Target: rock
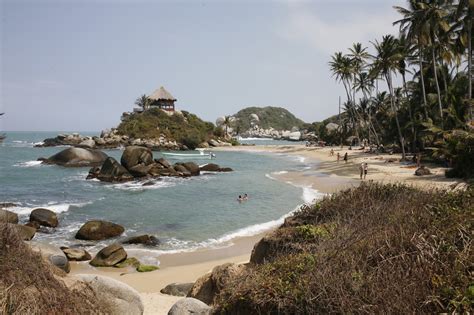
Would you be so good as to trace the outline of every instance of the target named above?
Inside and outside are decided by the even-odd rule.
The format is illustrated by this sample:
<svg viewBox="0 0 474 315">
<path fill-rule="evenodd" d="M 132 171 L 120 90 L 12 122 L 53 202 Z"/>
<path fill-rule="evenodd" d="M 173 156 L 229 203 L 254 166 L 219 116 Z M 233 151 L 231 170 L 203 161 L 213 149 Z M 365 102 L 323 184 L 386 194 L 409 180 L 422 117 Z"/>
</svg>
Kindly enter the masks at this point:
<svg viewBox="0 0 474 315">
<path fill-rule="evenodd" d="M 196 176 L 200 175 L 200 170 L 199 165 L 193 162 L 187 162 L 182 164 L 191 174 L 192 176 Z"/>
<path fill-rule="evenodd" d="M 217 140 L 212 139 L 208 141 L 208 144 L 213 147 L 217 147 L 221 145 L 216 141 Z"/>
<path fill-rule="evenodd" d="M 187 295 L 191 289 L 193 287 L 194 283 L 171 283 L 173 284 L 169 284 L 164 288 L 159 291 L 164 294 L 176 296 L 187 296 Z"/>
<path fill-rule="evenodd" d="M 252 115 L 251 113 L 249 117 L 251 121 L 255 122 L 259 122 L 259 120 L 260 120 L 258 115 L 253 113 Z"/>
<path fill-rule="evenodd" d="M 218 117 L 216 120 L 216 126 L 219 127 L 224 125 L 225 123 L 225 117 Z"/>
<path fill-rule="evenodd" d="M 1 202 L 0 204 L 0 208 L 4 208 L 15 207 L 17 206 L 17 204 L 9 202 Z"/>
<path fill-rule="evenodd" d="M 124 151 L 121 158 L 121 164 L 128 170 L 137 165 L 142 164 L 145 166 L 152 164 L 154 162 L 153 157 L 152 151 L 148 148 L 137 146 L 127 146 Z"/>
<path fill-rule="evenodd" d="M 35 230 L 39 230 L 40 228 L 40 224 L 37 222 L 33 221 L 33 222 L 31 221 L 27 223 L 26 222 L 25 226 L 31 227 L 35 229 Z"/>
<path fill-rule="evenodd" d="M 80 287 L 82 283 L 91 288 L 94 292 L 99 304 L 103 305 L 108 311 L 108 314 L 119 315 L 125 314 L 130 315 L 141 315 L 144 311 L 144 306 L 138 291 L 126 284 L 108 277 L 88 274 L 78 274 L 73 277 L 79 281 L 73 284 L 73 288 Z"/>
<path fill-rule="evenodd" d="M 153 167 L 153 164 L 149 165 L 148 165 L 139 164 L 134 166 L 129 169 L 130 174 L 135 177 L 144 177 L 148 176 L 149 173 Z"/>
<path fill-rule="evenodd" d="M 431 175 L 431 171 L 427 168 L 425 166 L 421 166 L 415 171 L 415 175 L 418 176 Z"/>
<path fill-rule="evenodd" d="M 93 150 L 81 148 L 68 148 L 48 158 L 43 160 L 43 163 L 48 164 L 54 164 L 69 167 L 78 167 L 97 166 L 102 164 L 106 160 L 108 156 L 104 153 L 98 150 Z"/>
<path fill-rule="evenodd" d="M 135 268 L 138 268 L 141 264 L 139 260 L 137 258 L 133 257 L 129 257 L 121 262 L 114 265 L 114 267 L 119 268 L 125 268 L 131 266 Z"/>
<path fill-rule="evenodd" d="M 191 176 L 191 172 L 185 167 L 181 164 L 175 164 L 173 167 L 174 169 L 180 176 L 187 177 Z"/>
<path fill-rule="evenodd" d="M 88 175 L 87 175 L 86 179 L 90 179 L 97 178 L 100 173 L 101 167 L 95 166 L 97 167 L 92 167 L 89 171 Z"/>
<path fill-rule="evenodd" d="M 206 164 L 200 167 L 200 170 L 203 171 L 214 172 L 218 172 L 220 168 L 220 166 L 216 164 L 212 163 L 208 163 L 210 164 Z"/>
<path fill-rule="evenodd" d="M 271 242 L 265 237 L 264 237 L 256 244 L 255 245 L 252 251 L 250 259 L 250 262 L 256 264 L 263 264 L 271 251 Z"/>
<path fill-rule="evenodd" d="M 199 144 L 198 147 L 199 148 L 209 148 L 209 144 L 207 142 L 203 142 Z"/>
<path fill-rule="evenodd" d="M 42 208 L 38 208 L 33 210 L 30 214 L 30 222 L 36 222 L 43 226 L 52 227 L 54 227 L 53 228 L 58 226 L 58 219 L 56 213 L 50 210 Z"/>
<path fill-rule="evenodd" d="M 228 167 L 222 167 L 224 168 L 219 168 L 218 172 L 219 171 L 220 172 L 232 172 L 233 170 L 232 168 Z"/>
<path fill-rule="evenodd" d="M 202 301 L 207 304 L 213 304 L 214 299 L 230 280 L 237 275 L 240 274 L 244 267 L 243 265 L 238 265 L 231 263 L 227 263 L 222 265 L 221 265 L 214 268 L 211 273 L 203 276 L 196 281 L 190 291 L 187 297 L 193 297 L 198 299 Z"/>
<path fill-rule="evenodd" d="M 149 272 L 154 271 L 159 269 L 159 267 L 157 266 L 152 265 L 148 265 L 140 264 L 136 269 L 136 271 L 141 272 Z"/>
<path fill-rule="evenodd" d="M 76 239 L 87 240 L 101 240 L 119 236 L 124 232 L 124 228 L 120 225 L 110 222 L 97 220 L 93 220 L 85 223 L 78 231 L 75 236 Z"/>
<path fill-rule="evenodd" d="M 40 252 L 43 258 L 55 266 L 61 269 L 67 273 L 69 273 L 70 269 L 70 265 L 68 260 L 66 256 L 60 248 L 48 244 L 35 241 L 31 241 L 28 243 L 34 251 Z"/>
<path fill-rule="evenodd" d="M 120 164 L 114 159 L 114 158 L 110 157 L 105 160 L 97 177 L 99 180 L 109 182 L 121 182 L 133 180 L 133 176 Z"/>
<path fill-rule="evenodd" d="M 171 165 L 168 161 L 163 158 L 161 158 L 154 161 L 157 161 L 155 162 L 161 165 L 165 168 L 167 168 L 171 167 Z"/>
<path fill-rule="evenodd" d="M 95 148 L 96 144 L 96 142 L 94 140 L 90 139 L 86 139 L 84 140 L 78 144 L 78 147 L 84 148 L 88 148 L 91 149 Z"/>
<path fill-rule="evenodd" d="M 169 168 L 160 170 L 159 173 L 162 176 L 178 176 L 178 172 L 172 167 Z"/>
<path fill-rule="evenodd" d="M 119 263 L 127 258 L 127 254 L 121 245 L 117 243 L 113 243 L 99 251 L 94 258 L 90 263 L 92 266 L 99 267 L 110 267 L 115 265 Z"/>
<path fill-rule="evenodd" d="M 183 298 L 185 299 L 178 300 L 171 308 L 168 313 L 168 315 L 204 315 L 211 314 L 211 308 L 203 302 L 193 298 Z"/>
<path fill-rule="evenodd" d="M 0 223 L 10 223 L 17 224 L 18 222 L 18 215 L 15 213 L 7 210 L 1 209 L 0 210 Z"/>
<path fill-rule="evenodd" d="M 72 248 L 62 247 L 61 249 L 64 253 L 69 261 L 87 261 L 92 259 L 91 255 L 86 250 L 77 248 Z"/>
<path fill-rule="evenodd" d="M 21 239 L 27 241 L 31 240 L 34 236 L 36 232 L 36 230 L 35 228 L 23 225 L 19 225 L 15 224 L 11 226 L 14 226 L 18 233 Z"/>
<path fill-rule="evenodd" d="M 131 237 L 122 242 L 124 244 L 142 244 L 148 246 L 156 246 L 160 244 L 160 241 L 155 237 L 156 236 L 144 234 L 146 235 L 142 235 Z"/>
<path fill-rule="evenodd" d="M 339 125 L 335 123 L 328 123 L 325 127 L 326 129 L 329 133 L 337 131 L 339 129 Z"/>
<path fill-rule="evenodd" d="M 299 141 L 301 138 L 301 132 L 297 131 L 296 132 L 292 132 L 288 135 L 288 139 L 292 141 Z"/>
</svg>

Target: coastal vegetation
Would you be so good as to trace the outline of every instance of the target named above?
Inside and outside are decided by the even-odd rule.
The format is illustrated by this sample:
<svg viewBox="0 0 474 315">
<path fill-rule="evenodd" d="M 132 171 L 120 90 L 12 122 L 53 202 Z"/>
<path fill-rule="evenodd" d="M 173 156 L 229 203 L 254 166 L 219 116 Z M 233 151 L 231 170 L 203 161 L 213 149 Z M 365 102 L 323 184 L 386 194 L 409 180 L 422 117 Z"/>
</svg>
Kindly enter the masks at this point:
<svg viewBox="0 0 474 315">
<path fill-rule="evenodd" d="M 404 160 L 408 151 L 414 153 L 424 151 L 429 152 L 432 157 L 455 168 L 449 175 L 461 177 L 472 177 L 472 165 L 469 157 L 474 155 L 474 148 L 472 144 L 473 130 L 473 119 L 472 78 L 473 74 L 472 25 L 474 3 L 469 0 L 454 1 L 450 0 L 433 1 L 427 0 L 409 0 L 406 7 L 394 7 L 400 14 L 400 19 L 392 23 L 399 26 L 400 32 L 398 36 L 388 35 L 370 42 L 370 48 L 360 43 L 354 43 L 347 53 L 336 52 L 332 55 L 329 65 L 335 79 L 343 85 L 345 92 L 345 100 L 342 105 L 344 114 L 337 117 L 335 122 L 340 126 L 331 134 L 324 130 L 322 136 L 334 143 L 342 142 L 351 137 L 359 140 L 368 139 L 371 144 L 396 144 Z"/>
<path fill-rule="evenodd" d="M 285 108 L 268 106 L 266 107 L 248 107 L 241 110 L 232 116 L 233 119 L 230 124 L 237 134 L 244 132 L 251 128 L 255 124 L 264 129 L 272 128 L 276 130 L 290 130 L 294 127 L 300 128 L 304 126 L 304 122 L 296 117 Z"/>
<path fill-rule="evenodd" d="M 176 141 L 185 145 L 190 149 L 194 149 L 201 143 L 209 140 L 215 137 L 216 128 L 212 123 L 204 121 L 194 114 L 185 111 L 177 112 L 173 114 L 169 114 L 162 110 L 157 108 L 151 108 L 140 113 L 134 113 L 124 119 L 117 128 L 118 133 L 133 138 L 140 138 L 144 139 L 149 138 L 159 138 L 163 135 L 168 138 Z"/>
<path fill-rule="evenodd" d="M 472 274 L 474 252 L 472 231 L 474 227 L 474 190 L 450 192 L 436 190 L 424 191 L 401 185 L 364 184 L 359 187 L 343 191 L 327 197 L 315 205 L 304 207 L 292 217 L 286 219 L 284 225 L 263 239 L 255 246 L 251 259 L 251 264 L 228 282 L 215 300 L 214 309 L 215 313 L 238 314 L 291 314 L 348 313 L 376 314 L 385 313 L 463 313 L 471 311 L 474 304 L 474 285 Z"/>
</svg>

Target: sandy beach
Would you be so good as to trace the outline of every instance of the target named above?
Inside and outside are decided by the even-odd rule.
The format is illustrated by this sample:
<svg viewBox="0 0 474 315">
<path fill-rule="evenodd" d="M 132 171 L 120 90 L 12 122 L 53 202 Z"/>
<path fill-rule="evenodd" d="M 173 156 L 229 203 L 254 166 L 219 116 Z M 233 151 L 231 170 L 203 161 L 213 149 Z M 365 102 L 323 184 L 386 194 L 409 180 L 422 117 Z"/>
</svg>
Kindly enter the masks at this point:
<svg viewBox="0 0 474 315">
<path fill-rule="evenodd" d="M 445 168 L 429 165 L 432 175 L 420 177 L 414 175 L 416 165 L 400 163 L 400 155 L 382 155 L 365 153 L 361 150 L 336 147 L 317 148 L 295 145 L 293 146 L 245 146 L 220 148 L 215 151 L 243 151 L 270 154 L 275 153 L 294 155 L 304 157 L 306 162 L 311 162 L 313 166 L 304 172 L 290 172 L 273 175 L 276 179 L 298 186 L 310 187 L 324 193 L 333 193 L 339 190 L 358 185 L 361 181 L 359 177 L 359 165 L 363 162 L 368 162 L 368 172 L 366 180 L 370 180 L 387 183 L 400 182 L 421 187 L 449 188 L 459 184 L 459 180 L 445 179 L 444 174 Z M 73 263 L 71 274 L 85 273 L 105 275 L 126 283 L 140 292 L 145 306 L 145 314 L 166 314 L 172 305 L 181 298 L 162 294 L 159 291 L 168 284 L 178 282 L 193 282 L 216 266 L 229 262 L 234 263 L 248 263 L 253 245 L 265 235 L 260 234 L 254 236 L 235 239 L 221 248 L 199 250 L 194 252 L 172 254 L 160 256 L 160 270 L 148 273 L 138 273 L 133 270 L 110 268 L 94 268 L 85 263 Z M 342 159 L 338 162 L 336 157 L 338 152 L 342 155 L 347 151 L 349 158 L 346 164 Z M 334 149 L 334 156 L 330 155 L 330 149 Z"/>
</svg>

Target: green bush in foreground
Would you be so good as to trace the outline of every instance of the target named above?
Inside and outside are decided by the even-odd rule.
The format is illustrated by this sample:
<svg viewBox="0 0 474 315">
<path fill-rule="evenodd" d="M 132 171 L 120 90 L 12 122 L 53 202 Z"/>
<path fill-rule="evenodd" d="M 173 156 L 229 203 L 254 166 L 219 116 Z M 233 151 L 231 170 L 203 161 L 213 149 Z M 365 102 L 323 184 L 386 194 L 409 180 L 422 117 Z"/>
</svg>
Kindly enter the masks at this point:
<svg viewBox="0 0 474 315">
<path fill-rule="evenodd" d="M 395 314 L 456 312 L 460 313 L 472 311 L 474 303 L 474 249 L 472 241 L 474 228 L 474 193 L 472 189 L 464 192 L 424 191 L 401 185 L 366 184 L 360 187 L 344 191 L 326 198 L 316 205 L 300 211 L 270 236 L 272 249 L 264 264 L 251 265 L 222 290 L 216 301 L 215 312 L 230 314 L 315 314 L 320 313 Z"/>
</svg>

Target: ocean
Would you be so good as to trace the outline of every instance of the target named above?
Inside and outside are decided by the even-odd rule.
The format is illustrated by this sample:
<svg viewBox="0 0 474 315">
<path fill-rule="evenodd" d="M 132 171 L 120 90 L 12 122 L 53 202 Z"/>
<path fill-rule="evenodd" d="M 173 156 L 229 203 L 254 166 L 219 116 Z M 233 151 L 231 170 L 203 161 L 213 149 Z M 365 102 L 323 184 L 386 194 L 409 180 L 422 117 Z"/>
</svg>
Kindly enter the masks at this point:
<svg viewBox="0 0 474 315">
<path fill-rule="evenodd" d="M 84 222 L 95 219 L 105 220 L 120 224 L 126 228 L 123 237 L 148 233 L 155 235 L 162 243 L 155 248 L 132 245 L 125 248 L 148 263 L 159 263 L 159 254 L 196 250 L 197 248 L 227 246 L 235 237 L 255 235 L 278 225 L 301 204 L 323 195 L 308 187 L 298 187 L 273 179 L 272 174 L 290 171 L 303 171 L 312 166 L 303 157 L 260 153 L 228 152 L 216 152 L 217 158 L 212 162 L 235 169 L 230 173 L 206 173 L 198 177 L 186 178 L 163 178 L 150 186 L 144 186 L 139 182 L 112 184 L 86 179 L 89 168 L 67 168 L 50 165 L 43 165 L 36 161 L 40 157 L 48 157 L 60 151 L 64 147 L 34 148 L 34 144 L 46 138 L 56 136 L 59 132 L 8 132 L 5 140 L 0 146 L 0 202 L 13 202 L 18 206 L 8 209 L 19 214 L 21 223 L 27 223 L 32 208 L 43 207 L 58 213 L 60 226 L 45 233 L 36 233 L 35 240 L 44 241 L 58 246 L 83 245 L 93 252 L 116 240 L 93 242 L 75 240 L 74 235 Z M 119 160 L 122 150 L 104 150 L 109 155 Z M 239 204 L 237 197 L 246 193 L 250 196 L 248 201 Z M 154 151 L 154 157 L 159 158 L 161 153 Z M 202 160 L 194 162 L 201 164 L 207 163 Z M 95 135 L 82 132 L 83 135 Z"/>
</svg>

